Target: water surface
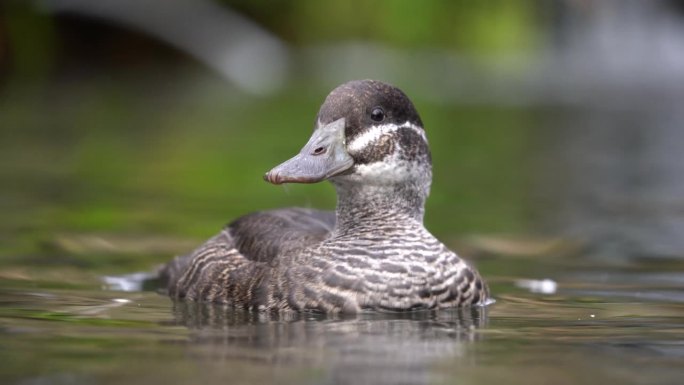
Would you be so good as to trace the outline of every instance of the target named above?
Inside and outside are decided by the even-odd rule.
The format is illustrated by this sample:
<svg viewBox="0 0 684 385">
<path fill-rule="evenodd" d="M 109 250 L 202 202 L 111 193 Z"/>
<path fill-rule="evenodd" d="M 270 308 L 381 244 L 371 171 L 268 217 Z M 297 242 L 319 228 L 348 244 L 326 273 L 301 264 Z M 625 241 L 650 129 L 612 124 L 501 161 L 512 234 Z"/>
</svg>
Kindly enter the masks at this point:
<svg viewBox="0 0 684 385">
<path fill-rule="evenodd" d="M 0 294 L 1 367 L 0 376 L 6 384 L 185 384 L 189 383 L 300 384 L 378 383 L 421 384 L 479 383 L 562 384 L 593 383 L 666 384 L 680 383 L 684 365 L 684 262 L 669 260 L 602 265 L 576 257 L 571 260 L 548 257 L 525 258 L 517 256 L 490 255 L 476 259 L 482 270 L 508 270 L 511 274 L 488 277 L 497 302 L 485 308 L 406 313 L 373 313 L 345 316 L 310 314 L 275 315 L 236 311 L 215 305 L 175 302 L 153 291 L 122 292 L 103 289 L 100 278 L 80 269 L 64 269 L 57 275 L 23 275 L 22 271 L 4 272 Z M 522 278 L 548 278 L 557 284 L 556 293 L 535 293 L 519 285 Z M 78 284 L 67 285 L 59 277 L 69 277 Z"/>
</svg>

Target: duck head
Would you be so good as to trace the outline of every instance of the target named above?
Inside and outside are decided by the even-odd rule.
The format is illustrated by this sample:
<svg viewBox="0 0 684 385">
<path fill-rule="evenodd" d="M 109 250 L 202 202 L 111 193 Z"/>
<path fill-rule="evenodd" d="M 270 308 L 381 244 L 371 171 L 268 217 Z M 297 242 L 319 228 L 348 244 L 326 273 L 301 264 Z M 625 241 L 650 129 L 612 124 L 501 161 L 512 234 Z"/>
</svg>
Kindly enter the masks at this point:
<svg viewBox="0 0 684 385">
<path fill-rule="evenodd" d="M 369 186 L 413 186 L 425 191 L 423 196 L 427 196 L 431 179 L 431 160 L 427 141 L 420 117 L 409 98 L 399 89 L 388 84 L 373 80 L 349 81 L 330 92 L 319 111 L 313 134 L 307 143 L 297 155 L 269 171 L 263 178 L 272 184 L 293 183 L 313 183 L 328 179 L 338 186 L 364 185 Z"/>
</svg>

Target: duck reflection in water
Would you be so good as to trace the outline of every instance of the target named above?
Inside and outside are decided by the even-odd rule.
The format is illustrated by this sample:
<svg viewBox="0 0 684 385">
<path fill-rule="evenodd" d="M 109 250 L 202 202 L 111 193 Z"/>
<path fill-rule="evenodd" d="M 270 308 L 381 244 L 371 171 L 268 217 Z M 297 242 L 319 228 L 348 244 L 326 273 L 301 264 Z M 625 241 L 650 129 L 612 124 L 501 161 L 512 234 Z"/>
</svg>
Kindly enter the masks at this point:
<svg viewBox="0 0 684 385">
<path fill-rule="evenodd" d="M 483 336 L 479 330 L 487 324 L 487 307 L 458 308 L 449 310 L 406 312 L 370 312 L 351 315 L 338 315 L 298 312 L 276 313 L 237 311 L 228 306 L 184 301 L 177 301 L 174 306 L 174 318 L 177 323 L 190 329 L 191 335 L 188 344 L 188 351 L 195 360 L 222 360 L 239 365 L 253 365 L 277 373 L 317 373 L 315 383 L 406 383 L 417 384 L 432 383 L 447 375 L 447 371 L 439 371 L 440 366 L 452 367 L 456 361 L 470 361 L 468 349 Z"/>
</svg>

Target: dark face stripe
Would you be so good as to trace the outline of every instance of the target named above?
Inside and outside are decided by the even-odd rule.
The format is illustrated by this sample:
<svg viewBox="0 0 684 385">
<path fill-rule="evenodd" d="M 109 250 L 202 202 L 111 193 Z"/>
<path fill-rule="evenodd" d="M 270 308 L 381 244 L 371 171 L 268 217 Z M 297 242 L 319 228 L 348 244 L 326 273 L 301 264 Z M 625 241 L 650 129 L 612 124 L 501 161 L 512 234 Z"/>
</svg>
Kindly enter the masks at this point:
<svg viewBox="0 0 684 385">
<path fill-rule="evenodd" d="M 395 152 L 396 144 L 396 140 L 392 134 L 386 134 L 381 136 L 373 142 L 368 144 L 364 149 L 352 155 L 356 164 L 367 164 L 381 161 Z"/>
<path fill-rule="evenodd" d="M 427 142 L 422 128 L 414 126 L 410 123 L 406 122 L 401 125 L 389 124 L 372 126 L 347 144 L 347 148 L 356 165 L 360 165 L 369 164 L 386 160 L 389 156 L 395 156 L 397 161 L 421 162 L 427 165 L 431 164 L 431 158 Z"/>
<path fill-rule="evenodd" d="M 412 161 L 421 159 L 423 157 L 430 158 L 430 152 L 427 144 L 423 137 L 420 135 L 413 129 L 409 127 L 400 127 L 397 133 L 397 138 L 400 149 L 400 158 L 406 160 Z"/>
</svg>

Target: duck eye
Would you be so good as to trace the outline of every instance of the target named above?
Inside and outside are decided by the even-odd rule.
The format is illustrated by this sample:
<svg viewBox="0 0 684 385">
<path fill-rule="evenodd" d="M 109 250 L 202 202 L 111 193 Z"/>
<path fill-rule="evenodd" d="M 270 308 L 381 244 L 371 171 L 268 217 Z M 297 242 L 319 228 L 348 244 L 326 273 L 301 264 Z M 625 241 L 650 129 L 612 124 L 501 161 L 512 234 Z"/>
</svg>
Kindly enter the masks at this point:
<svg viewBox="0 0 684 385">
<path fill-rule="evenodd" d="M 325 153 L 326 152 L 326 148 L 324 147 L 319 147 L 314 150 L 313 155 L 320 155 Z"/>
<path fill-rule="evenodd" d="M 378 122 L 382 121 L 385 117 L 385 114 L 382 108 L 378 107 L 374 107 L 371 113 L 371 119 L 374 121 Z"/>
</svg>

